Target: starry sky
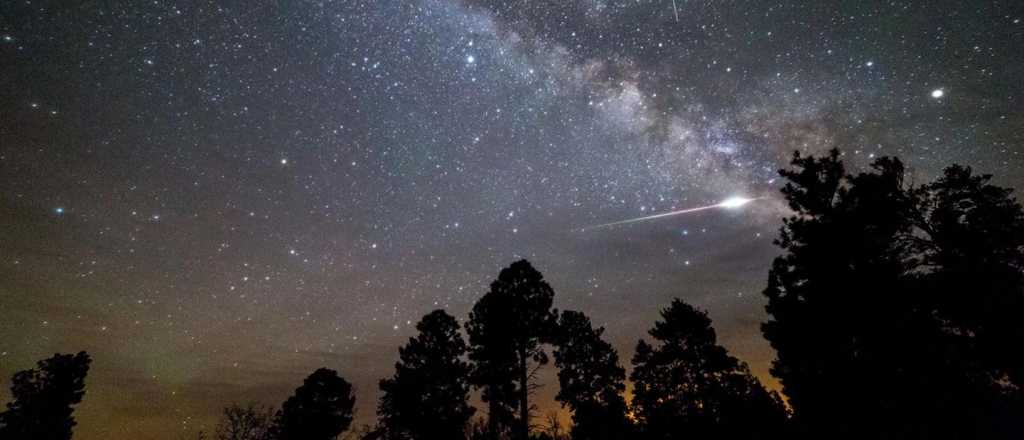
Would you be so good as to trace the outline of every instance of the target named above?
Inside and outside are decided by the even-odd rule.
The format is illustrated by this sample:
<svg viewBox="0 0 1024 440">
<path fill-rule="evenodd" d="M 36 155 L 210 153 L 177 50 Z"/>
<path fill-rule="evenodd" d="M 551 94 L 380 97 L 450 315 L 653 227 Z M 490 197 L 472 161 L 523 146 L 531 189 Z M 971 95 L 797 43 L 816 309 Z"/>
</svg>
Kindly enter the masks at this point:
<svg viewBox="0 0 1024 440">
<path fill-rule="evenodd" d="M 650 0 L 81 1 L 11 0 L 0 3 L 0 382 L 6 394 L 10 375 L 56 352 L 88 351 L 95 357 L 75 438 L 176 439 L 211 427 L 220 408 L 233 401 L 278 404 L 316 367 L 334 368 L 357 386 L 359 423 L 372 423 L 379 379 L 391 374 L 398 349 L 423 314 L 440 307 L 463 319 L 500 269 L 518 258 L 529 258 L 555 288 L 557 308 L 583 310 L 606 329 L 624 359 L 673 296 L 708 310 L 724 344 L 767 383 L 771 351 L 760 335 L 765 281 L 784 207 L 776 173 L 795 149 L 814 154 L 839 146 L 854 169 L 883 154 L 904 158 L 916 181 L 926 181 L 951 162 L 967 164 L 1009 187 L 1024 185 L 1024 4 L 1018 1 L 718 1 Z M 732 196 L 765 197 L 738 209 L 718 209 L 600 229 L 583 227 L 721 202 Z M 539 405 L 550 410 L 556 386 L 550 374 Z"/>
</svg>

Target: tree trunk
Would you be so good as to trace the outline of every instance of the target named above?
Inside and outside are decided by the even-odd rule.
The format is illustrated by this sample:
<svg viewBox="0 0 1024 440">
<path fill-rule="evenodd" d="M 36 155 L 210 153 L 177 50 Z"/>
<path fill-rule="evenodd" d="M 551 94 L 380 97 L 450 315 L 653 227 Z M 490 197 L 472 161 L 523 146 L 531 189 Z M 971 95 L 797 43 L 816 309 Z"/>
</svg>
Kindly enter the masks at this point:
<svg viewBox="0 0 1024 440">
<path fill-rule="evenodd" d="M 528 363 L 525 352 L 520 352 L 520 422 L 518 428 L 518 438 L 521 440 L 528 440 L 529 436 L 529 425 L 528 382 L 529 380 L 527 372 Z"/>
<path fill-rule="evenodd" d="M 488 429 L 489 434 L 491 439 L 498 439 L 499 430 L 499 426 L 498 413 L 500 410 L 498 403 L 492 400 L 489 404 Z"/>
</svg>

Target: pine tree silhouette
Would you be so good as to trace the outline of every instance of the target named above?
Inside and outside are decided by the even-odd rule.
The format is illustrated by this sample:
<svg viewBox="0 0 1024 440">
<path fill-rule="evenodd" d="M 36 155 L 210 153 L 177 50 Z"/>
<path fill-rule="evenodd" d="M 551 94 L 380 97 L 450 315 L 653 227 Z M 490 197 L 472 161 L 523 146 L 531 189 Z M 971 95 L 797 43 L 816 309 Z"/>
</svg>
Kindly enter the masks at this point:
<svg viewBox="0 0 1024 440">
<path fill-rule="evenodd" d="M 786 412 L 781 400 L 775 393 L 767 391 L 749 372 L 746 365 L 731 356 L 716 341 L 716 335 L 706 314 L 677 299 L 661 312 L 662 319 L 648 332 L 659 344 L 652 346 L 642 340 L 637 345 L 631 377 L 634 384 L 633 409 L 643 437 L 647 439 L 711 438 L 734 439 L 773 439 L 781 437 L 786 419 Z"/>
<path fill-rule="evenodd" d="M 573 411 L 573 424 L 570 436 L 575 440 L 606 440 L 631 438 L 631 426 L 627 416 L 627 406 L 621 394 L 624 390 L 625 371 L 619 364 L 619 358 L 613 347 L 601 338 L 604 328 L 593 328 L 590 319 L 581 312 L 563 311 L 560 317 L 554 355 L 555 363 L 558 368 L 559 392 L 556 399 Z M 558 433 L 551 433 L 552 438 Z"/>
<path fill-rule="evenodd" d="M 558 315 L 551 309 L 554 293 L 541 274 L 525 260 L 521 260 L 502 270 L 488 292 L 473 307 L 467 327 L 470 345 L 470 359 L 474 362 L 473 383 L 483 389 L 482 398 L 488 405 L 490 435 L 495 436 L 510 429 L 514 439 L 526 439 L 529 431 L 531 381 L 534 371 L 549 360 L 541 344 L 551 341 Z"/>
<path fill-rule="evenodd" d="M 0 414 L 0 439 L 9 440 L 71 440 L 73 427 L 77 424 L 73 416 L 74 406 L 80 403 L 85 393 L 85 378 L 89 370 L 91 359 L 87 353 L 80 351 L 77 355 L 65 354 L 56 354 L 52 357 L 38 362 L 36 368 L 16 373 L 12 378 L 11 393 L 13 400 L 7 404 L 7 410 Z"/>
<path fill-rule="evenodd" d="M 952 334 L 973 336 L 960 341 L 968 344 L 968 352 L 977 357 L 984 370 L 983 374 L 996 381 L 993 386 L 1019 388 L 1024 387 L 1024 352 L 1006 347 L 1021 347 L 1024 342 L 1024 327 L 1019 323 L 1024 310 L 1024 269 L 1024 214 L 1020 205 L 1011 196 L 1011 190 L 990 185 L 990 175 L 973 175 L 970 168 L 953 166 L 946 169 L 942 177 L 924 188 L 922 213 L 917 216 L 919 228 L 927 239 L 914 241 L 922 266 L 931 270 L 923 270 L 924 288 L 935 293 L 927 297 Z"/>
<path fill-rule="evenodd" d="M 288 398 L 277 413 L 272 431 L 273 438 L 277 440 L 331 440 L 349 428 L 353 419 L 353 409 L 355 402 L 351 384 L 341 377 L 333 370 L 322 368 L 317 370 L 305 379 L 303 385 L 296 389 L 294 395 Z"/>
<path fill-rule="evenodd" d="M 905 184 L 903 163 L 894 158 L 878 158 L 867 172 L 847 176 L 837 150 L 822 158 L 794 156 L 793 169 L 780 171 L 789 182 L 782 191 L 796 214 L 786 219 L 777 243 L 786 252 L 773 262 L 766 291 L 770 320 L 763 325 L 764 334 L 778 353 L 771 372 L 780 378 L 794 412 L 794 418 L 809 435 L 836 438 L 995 438 L 1008 435 L 999 420 L 1021 400 L 1013 372 L 1021 366 L 1019 350 L 1006 349 L 1022 341 L 1021 328 L 1010 316 L 1021 314 L 1021 214 L 1019 205 L 1009 197 L 1009 191 L 987 185 L 987 177 L 972 176 L 968 169 L 952 166 L 938 182 L 916 188 Z"/>
<path fill-rule="evenodd" d="M 455 318 L 440 310 L 435 310 L 425 316 L 416 326 L 420 333 L 400 349 L 400 361 L 396 364 L 394 377 L 380 381 L 380 388 L 383 393 L 378 408 L 380 426 L 374 437 L 390 440 L 451 440 L 463 437 L 466 426 L 475 411 L 468 403 L 469 383 L 469 365 L 462 358 L 468 348 L 459 332 L 460 328 Z"/>
</svg>

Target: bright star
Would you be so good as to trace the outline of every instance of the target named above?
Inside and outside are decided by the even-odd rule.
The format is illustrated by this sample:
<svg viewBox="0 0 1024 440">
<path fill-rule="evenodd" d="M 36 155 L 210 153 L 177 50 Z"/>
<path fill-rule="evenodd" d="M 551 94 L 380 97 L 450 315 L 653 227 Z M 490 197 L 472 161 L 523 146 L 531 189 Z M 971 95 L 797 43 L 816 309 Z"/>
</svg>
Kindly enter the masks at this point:
<svg viewBox="0 0 1024 440">
<path fill-rule="evenodd" d="M 931 97 L 937 99 L 938 99 L 942 98 L 945 94 L 944 90 L 940 88 L 941 89 L 936 89 L 931 92 Z"/>
</svg>

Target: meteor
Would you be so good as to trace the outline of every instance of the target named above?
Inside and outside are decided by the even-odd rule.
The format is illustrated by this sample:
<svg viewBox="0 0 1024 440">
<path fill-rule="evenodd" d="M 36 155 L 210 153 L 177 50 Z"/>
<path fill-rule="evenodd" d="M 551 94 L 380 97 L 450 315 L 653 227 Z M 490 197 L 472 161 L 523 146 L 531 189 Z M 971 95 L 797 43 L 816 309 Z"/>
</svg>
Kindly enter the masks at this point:
<svg viewBox="0 0 1024 440">
<path fill-rule="evenodd" d="M 741 197 L 731 197 L 724 200 L 715 206 L 729 209 L 733 209 L 741 207 L 757 199 L 753 199 Z"/>
<path fill-rule="evenodd" d="M 651 220 L 666 217 L 720 208 L 729 209 L 736 209 L 761 198 L 747 198 L 738 196 L 734 196 L 726 199 L 716 204 L 667 212 L 648 216 L 624 220 L 581 228 L 581 231 L 591 229 L 598 229 Z"/>
</svg>

